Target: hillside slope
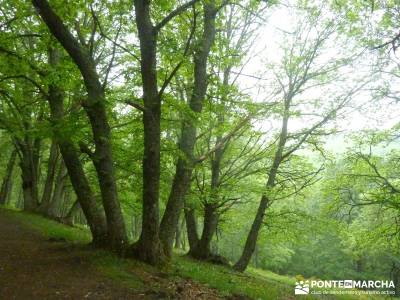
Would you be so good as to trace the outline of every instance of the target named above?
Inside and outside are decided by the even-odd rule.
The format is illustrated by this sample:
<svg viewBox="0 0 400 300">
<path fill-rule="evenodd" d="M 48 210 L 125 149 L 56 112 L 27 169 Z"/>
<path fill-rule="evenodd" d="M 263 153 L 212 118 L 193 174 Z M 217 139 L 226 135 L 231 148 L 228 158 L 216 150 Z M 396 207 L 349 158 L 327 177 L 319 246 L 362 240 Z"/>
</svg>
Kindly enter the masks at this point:
<svg viewBox="0 0 400 300">
<path fill-rule="evenodd" d="M 0 288 L 0 299 L 211 299 L 294 299 L 294 279 L 265 271 L 252 270 L 244 274 L 234 272 L 224 267 L 197 262 L 183 256 L 176 256 L 171 266 L 162 271 L 131 259 L 121 259 L 107 252 L 91 249 L 87 244 L 90 238 L 86 229 L 69 227 L 33 214 L 0 209 Z M 316 299 L 310 295 L 301 299 Z M 343 299 L 356 299 L 354 298 L 339 298 Z"/>
</svg>

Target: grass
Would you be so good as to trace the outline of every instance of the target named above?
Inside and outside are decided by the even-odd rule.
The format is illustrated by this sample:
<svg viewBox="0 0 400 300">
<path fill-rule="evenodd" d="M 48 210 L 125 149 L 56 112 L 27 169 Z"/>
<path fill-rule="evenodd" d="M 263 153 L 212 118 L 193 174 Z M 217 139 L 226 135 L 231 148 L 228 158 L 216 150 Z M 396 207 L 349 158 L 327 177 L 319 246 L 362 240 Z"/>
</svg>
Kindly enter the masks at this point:
<svg viewBox="0 0 400 300">
<path fill-rule="evenodd" d="M 243 274 L 236 272 L 224 267 L 202 262 L 195 261 L 187 257 L 179 257 L 175 259 L 173 266 L 175 274 L 179 276 L 191 278 L 201 283 L 217 289 L 223 295 L 228 295 L 232 294 L 239 295 L 244 295 L 256 299 L 288 299 L 288 296 L 293 294 L 294 285 L 287 285 L 286 283 L 277 281 L 272 278 L 266 277 L 262 278 L 254 276 L 250 274 Z"/>
<path fill-rule="evenodd" d="M 29 227 L 45 236 L 46 238 L 59 239 L 63 239 L 69 242 L 76 243 L 89 243 L 91 240 L 91 236 L 89 231 L 84 228 L 67 226 L 57 222 L 40 216 L 36 214 L 14 210 L 6 209 L 1 209 L 2 214 L 7 215 L 8 217 L 17 221 L 21 224 Z"/>
<path fill-rule="evenodd" d="M 163 279 L 155 281 L 148 279 L 160 275 L 160 271 L 150 266 L 134 260 L 121 258 L 109 252 L 98 250 L 91 250 L 88 256 L 88 249 L 84 247 L 77 247 L 86 253 L 94 267 L 107 277 L 135 290 L 145 290 L 150 288 L 154 291 L 162 291 L 172 281 L 178 281 L 189 278 L 204 285 L 218 290 L 223 296 L 234 295 L 248 296 L 253 299 L 295 299 L 294 292 L 295 278 L 281 275 L 265 270 L 250 268 L 244 274 L 236 272 L 225 267 L 197 261 L 181 255 L 175 254 L 171 265 L 166 270 L 162 270 Z M 23 212 L 1 209 L 1 213 L 23 225 L 31 228 L 48 238 L 65 240 L 76 245 L 84 245 L 90 241 L 90 234 L 87 229 L 67 226 L 34 214 Z M 309 295 L 300 297 L 303 299 L 355 299 L 383 299 L 378 297 L 334 295 L 318 296 Z"/>
</svg>

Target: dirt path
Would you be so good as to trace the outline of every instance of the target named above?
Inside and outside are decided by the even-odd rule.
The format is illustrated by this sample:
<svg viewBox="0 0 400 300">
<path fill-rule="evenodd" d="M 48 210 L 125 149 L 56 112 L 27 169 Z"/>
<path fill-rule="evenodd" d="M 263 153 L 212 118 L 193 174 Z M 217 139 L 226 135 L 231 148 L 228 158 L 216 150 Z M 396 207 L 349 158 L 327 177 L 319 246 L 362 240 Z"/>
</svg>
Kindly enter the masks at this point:
<svg viewBox="0 0 400 300">
<path fill-rule="evenodd" d="M 62 244 L 50 241 L 17 223 L 12 219 L 0 212 L 0 299 L 149 299 L 144 295 L 136 294 L 128 289 L 117 286 L 93 270 L 89 263 Z"/>
<path fill-rule="evenodd" d="M 0 299 L 14 299 L 93 299 L 219 299 L 212 294 L 207 297 L 189 296 L 184 293 L 172 297 L 152 292 L 150 288 L 146 293 L 121 286 L 115 281 L 108 279 L 98 272 L 94 268 L 89 262 L 90 250 L 86 250 L 86 256 L 66 243 L 50 241 L 39 234 L 25 227 L 0 211 Z M 177 290 L 186 289 L 181 287 Z"/>
</svg>

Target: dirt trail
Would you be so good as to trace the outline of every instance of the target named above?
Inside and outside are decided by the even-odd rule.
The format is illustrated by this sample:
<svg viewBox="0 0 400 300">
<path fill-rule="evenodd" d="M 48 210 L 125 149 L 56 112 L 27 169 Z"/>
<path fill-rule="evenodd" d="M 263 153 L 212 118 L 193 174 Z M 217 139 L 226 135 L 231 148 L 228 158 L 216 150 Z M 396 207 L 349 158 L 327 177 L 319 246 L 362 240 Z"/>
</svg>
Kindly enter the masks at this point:
<svg viewBox="0 0 400 300">
<path fill-rule="evenodd" d="M 0 210 L 0 299 L 29 299 L 108 299 L 219 299 L 215 294 L 200 298 L 198 293 L 192 297 L 184 293 L 173 296 L 164 296 L 159 293 L 152 292 L 150 289 L 146 292 L 134 290 L 120 285 L 116 282 L 107 278 L 94 269 L 88 259 L 91 250 L 86 250 L 86 257 L 79 251 L 65 243 L 51 241 L 15 221 Z"/>
</svg>

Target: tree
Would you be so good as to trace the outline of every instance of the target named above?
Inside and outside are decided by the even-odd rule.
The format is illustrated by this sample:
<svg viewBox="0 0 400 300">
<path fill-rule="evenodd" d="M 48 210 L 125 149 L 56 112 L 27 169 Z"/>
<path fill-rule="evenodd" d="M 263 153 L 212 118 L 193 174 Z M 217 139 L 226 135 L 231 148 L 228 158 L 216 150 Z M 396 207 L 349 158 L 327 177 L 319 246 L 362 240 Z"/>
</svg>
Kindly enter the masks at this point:
<svg viewBox="0 0 400 300">
<path fill-rule="evenodd" d="M 319 89 L 328 88 L 334 76 L 339 76 L 339 70 L 348 60 L 335 55 L 326 61 L 320 59 L 323 54 L 324 47 L 333 36 L 335 29 L 334 23 L 330 20 L 322 20 L 322 10 L 311 10 L 311 14 L 304 16 L 298 24 L 293 33 L 288 35 L 292 38 L 284 49 L 284 54 L 280 65 L 273 70 L 274 80 L 277 84 L 278 89 L 273 95 L 281 98 L 281 127 L 276 140 L 274 154 L 269 168 L 264 192 L 261 197 L 256 215 L 249 231 L 241 257 L 233 267 L 240 272 L 245 270 L 255 249 L 258 235 L 263 224 L 265 212 L 272 204 L 278 194 L 279 186 L 277 179 L 280 170 L 284 164 L 289 164 L 294 153 L 308 144 L 318 149 L 318 137 L 331 133 L 333 129 L 323 130 L 323 126 L 334 118 L 344 106 L 348 103 L 351 98 L 363 85 L 350 88 L 350 91 L 336 97 L 332 95 L 331 100 L 324 103 L 323 108 L 317 107 L 322 104 L 315 103 L 313 99 L 305 100 L 300 100 L 301 96 L 307 99 L 307 93 L 316 88 Z M 296 132 L 290 132 L 289 121 L 306 115 L 306 125 Z M 322 22 L 323 26 L 316 29 L 315 22 Z M 310 181 L 306 181 L 304 187 L 313 182 L 311 173 Z"/>
<path fill-rule="evenodd" d="M 93 245 L 100 247 L 107 247 L 109 242 L 107 230 L 107 224 L 102 212 L 97 205 L 94 195 L 84 171 L 82 164 L 79 158 L 78 151 L 72 141 L 69 133 L 63 131 L 64 115 L 64 95 L 57 83 L 58 81 L 56 76 L 56 81 L 49 84 L 49 91 L 47 99 L 50 107 L 50 112 L 53 129 L 54 139 L 59 147 L 64 163 L 60 165 L 56 181 L 58 184 L 54 192 L 54 197 L 50 207 L 50 215 L 53 215 L 55 202 L 60 200 L 61 195 L 64 183 L 64 164 L 67 169 L 73 187 L 83 211 L 91 231 L 93 240 Z M 57 74 L 60 57 L 60 51 L 55 49 L 50 49 L 49 54 L 49 63 L 55 74 Z"/>
<path fill-rule="evenodd" d="M 186 193 L 190 186 L 191 179 L 194 163 L 193 151 L 196 142 L 197 128 L 195 124 L 196 120 L 188 119 L 182 120 L 181 135 L 178 143 L 178 147 L 184 156 L 178 159 L 176 166 L 176 170 L 166 208 L 160 226 L 161 229 L 160 234 L 166 253 L 171 255 L 174 237 L 179 220 L 179 216 L 184 204 L 184 198 Z M 193 69 L 194 79 L 190 98 L 188 102 L 188 106 L 195 116 L 201 113 L 207 89 L 208 82 L 207 77 L 207 62 L 215 37 L 215 23 L 216 16 L 220 7 L 217 7 L 215 1 L 203 2 L 204 17 L 203 15 L 203 31 L 202 36 L 199 41 L 193 58 L 194 64 Z"/>
<path fill-rule="evenodd" d="M 38 208 L 42 213 L 47 214 L 49 209 L 52 194 L 53 188 L 56 169 L 57 164 L 58 160 L 58 146 L 53 140 L 50 147 L 50 151 L 48 159 L 47 170 L 46 175 L 46 179 L 41 200 L 40 203 L 40 207 Z"/>
<path fill-rule="evenodd" d="M 163 256 L 171 253 L 165 253 L 160 241 L 159 214 L 160 153 L 160 140 L 161 132 L 160 128 L 161 108 L 161 100 L 165 89 L 171 79 L 167 79 L 160 90 L 158 89 L 157 74 L 157 40 L 159 32 L 169 22 L 175 17 L 197 2 L 198 1 L 190 1 L 177 8 L 171 12 L 156 25 L 153 25 L 150 15 L 150 2 L 138 0 L 134 2 L 136 15 L 136 22 L 140 44 L 141 60 L 141 72 L 144 104 L 143 113 L 144 137 L 143 180 L 143 195 L 142 232 L 139 241 L 132 249 L 135 254 L 143 260 L 152 264 L 162 264 L 165 258 Z M 177 70 L 174 70 L 170 76 L 173 76 Z"/>
<path fill-rule="evenodd" d="M 33 4 L 53 35 L 68 53 L 78 68 L 84 80 L 85 87 L 88 94 L 83 106 L 87 114 L 90 121 L 95 145 L 95 150 L 92 156 L 92 159 L 97 172 L 100 187 L 102 195 L 103 205 L 107 220 L 107 224 L 108 238 L 111 248 L 121 252 L 126 245 L 127 241 L 124 222 L 117 193 L 117 188 L 115 182 L 114 170 L 110 138 L 111 138 L 110 127 L 108 123 L 105 105 L 105 93 L 98 74 L 96 70 L 96 66 L 92 56 L 86 47 L 80 44 L 77 40 L 71 33 L 57 14 L 52 9 L 46 0 L 32 0 Z"/>
<path fill-rule="evenodd" d="M 7 164 L 5 176 L 4 177 L 1 185 L 0 196 L 0 205 L 4 205 L 7 203 L 11 193 L 12 189 L 13 177 L 12 178 L 14 168 L 16 161 L 17 156 L 17 152 L 14 148 L 11 153 Z"/>
</svg>

